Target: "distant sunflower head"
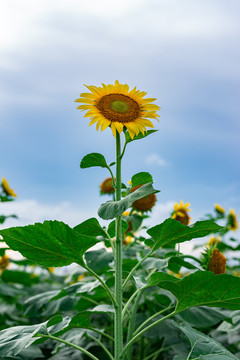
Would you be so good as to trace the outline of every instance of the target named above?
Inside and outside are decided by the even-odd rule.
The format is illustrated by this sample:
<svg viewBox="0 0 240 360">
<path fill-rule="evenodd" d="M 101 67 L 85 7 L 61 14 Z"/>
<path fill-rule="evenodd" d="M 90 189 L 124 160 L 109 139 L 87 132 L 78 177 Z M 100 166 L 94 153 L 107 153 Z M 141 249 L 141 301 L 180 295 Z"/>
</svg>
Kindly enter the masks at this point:
<svg viewBox="0 0 240 360">
<path fill-rule="evenodd" d="M 101 128 L 101 131 L 105 130 L 109 125 L 115 137 L 117 132 L 120 134 L 126 128 L 132 138 L 140 132 L 143 134 L 147 131 L 146 127 L 155 127 L 149 119 L 154 119 L 158 120 L 159 115 L 155 112 L 160 109 L 158 105 L 152 103 L 157 99 L 153 98 L 144 98 L 147 93 L 135 89 L 129 90 L 128 84 L 121 84 L 116 80 L 114 85 L 112 84 L 106 85 L 102 83 L 102 87 L 90 86 L 85 85 L 90 91 L 90 93 L 81 93 L 79 98 L 74 101 L 81 103 L 77 108 L 88 112 L 84 115 L 91 119 L 89 125 L 96 123 L 96 129 Z"/>
<path fill-rule="evenodd" d="M 225 212 L 224 208 L 222 208 L 219 204 L 215 204 L 214 209 L 215 207 L 215 210 L 219 215 L 223 215 Z"/>
<path fill-rule="evenodd" d="M 179 204 L 177 202 L 174 206 L 174 210 L 172 214 L 172 218 L 180 222 L 185 225 L 188 225 L 191 218 L 188 213 L 192 209 L 189 209 L 190 203 L 186 203 L 185 206 L 182 199 Z"/>
<path fill-rule="evenodd" d="M 228 226 L 227 224 L 229 230 L 237 231 L 236 230 L 238 229 L 238 225 L 237 216 L 234 211 L 235 210 L 231 209 L 228 215 L 227 220 L 228 218 L 228 224 L 227 222 Z"/>
<path fill-rule="evenodd" d="M 9 185 L 7 180 L 3 177 L 2 180 L 1 185 L 3 190 L 5 194 L 10 196 L 15 197 L 17 196 L 13 189 L 11 189 Z"/>
<path fill-rule="evenodd" d="M 108 177 L 110 178 L 106 178 L 101 184 L 100 187 L 100 191 L 102 195 L 105 194 L 111 194 L 115 192 L 115 190 L 113 186 L 111 185 L 113 185 L 113 181 L 111 177 Z"/>
<path fill-rule="evenodd" d="M 152 209 L 155 204 L 157 199 L 155 194 L 149 194 L 151 195 L 144 196 L 144 197 L 137 200 L 132 204 L 132 207 L 136 210 L 143 212 L 146 212 Z M 134 187 L 129 191 L 132 192 L 133 192 L 143 185 L 139 185 Z"/>
</svg>

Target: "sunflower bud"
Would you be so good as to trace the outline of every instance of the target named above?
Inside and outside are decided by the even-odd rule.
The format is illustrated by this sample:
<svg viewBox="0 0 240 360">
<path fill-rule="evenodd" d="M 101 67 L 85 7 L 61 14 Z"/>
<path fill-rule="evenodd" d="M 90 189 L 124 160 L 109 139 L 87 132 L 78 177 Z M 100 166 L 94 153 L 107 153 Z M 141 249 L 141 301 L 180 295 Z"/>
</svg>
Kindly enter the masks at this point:
<svg viewBox="0 0 240 360">
<path fill-rule="evenodd" d="M 112 185 L 113 185 L 113 182 L 111 177 L 107 178 L 101 183 L 100 188 L 101 194 L 111 194 L 115 192 L 115 190 Z"/>
<path fill-rule="evenodd" d="M 220 274 L 224 274 L 226 271 L 226 259 L 224 255 L 217 249 L 213 249 L 212 255 L 211 255 L 209 263 L 209 271 L 211 271 L 216 275 Z"/>
</svg>

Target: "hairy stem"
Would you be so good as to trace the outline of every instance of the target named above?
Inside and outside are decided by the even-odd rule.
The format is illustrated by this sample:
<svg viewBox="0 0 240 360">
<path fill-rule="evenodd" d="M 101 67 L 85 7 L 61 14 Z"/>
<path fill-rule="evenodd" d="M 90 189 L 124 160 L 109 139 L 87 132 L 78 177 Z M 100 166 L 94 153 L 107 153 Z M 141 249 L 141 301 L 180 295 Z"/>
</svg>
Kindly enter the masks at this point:
<svg viewBox="0 0 240 360">
<path fill-rule="evenodd" d="M 114 326 L 115 338 L 115 360 L 119 360 L 120 355 L 122 351 L 123 345 L 122 320 L 122 244 L 121 221 L 121 216 L 116 218 L 116 234 L 115 257 L 115 297 L 117 305 L 115 309 L 115 322 Z M 115 195 L 116 201 L 121 200 L 121 151 L 120 134 L 116 131 L 116 184 Z"/>
</svg>

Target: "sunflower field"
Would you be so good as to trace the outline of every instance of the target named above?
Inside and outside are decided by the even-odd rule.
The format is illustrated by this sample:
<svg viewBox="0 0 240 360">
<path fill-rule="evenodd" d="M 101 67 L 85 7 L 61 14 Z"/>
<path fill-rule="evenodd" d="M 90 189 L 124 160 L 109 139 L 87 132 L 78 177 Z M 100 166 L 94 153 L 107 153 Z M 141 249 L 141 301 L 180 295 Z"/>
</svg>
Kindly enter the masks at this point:
<svg viewBox="0 0 240 360">
<path fill-rule="evenodd" d="M 35 360 L 76 360 L 229 360 L 240 359 L 240 240 L 233 236 L 239 225 L 234 209 L 227 211 L 216 203 L 213 210 L 199 221 L 191 223 L 190 204 L 178 201 L 166 221 L 147 228 L 144 221 L 151 216 L 151 211 L 158 200 L 156 195 L 159 191 L 153 187 L 154 179 L 146 169 L 132 176 L 128 183 L 121 178 L 121 166 L 128 144 L 137 141 L 148 141 L 156 131 L 146 129 L 154 127 L 152 120 L 157 120 L 160 108 L 154 104 L 155 98 L 145 98 L 146 94 L 116 81 L 114 85 L 86 86 L 91 92 L 80 94 L 78 109 L 86 111 L 85 117 L 90 117 L 90 125 L 95 123 L 97 130 L 110 129 L 116 140 L 116 156 L 109 165 L 103 154 L 93 152 L 87 155 L 80 162 L 80 169 L 99 167 L 106 169 L 106 176 L 100 186 L 100 195 L 109 199 L 98 208 L 98 218 L 89 218 L 72 228 L 61 221 L 46 221 L 32 225 L 2 228 L 8 216 L 0 215 L 1 228 L 0 233 L 0 360 Z M 17 196 L 3 177 L 0 190 L 1 211 L 4 211 L 4 202 L 13 200 Z M 193 240 L 193 255 L 181 253 L 181 243 Z M 13 251 L 21 252 L 22 257 L 17 260 L 10 257 Z"/>
</svg>

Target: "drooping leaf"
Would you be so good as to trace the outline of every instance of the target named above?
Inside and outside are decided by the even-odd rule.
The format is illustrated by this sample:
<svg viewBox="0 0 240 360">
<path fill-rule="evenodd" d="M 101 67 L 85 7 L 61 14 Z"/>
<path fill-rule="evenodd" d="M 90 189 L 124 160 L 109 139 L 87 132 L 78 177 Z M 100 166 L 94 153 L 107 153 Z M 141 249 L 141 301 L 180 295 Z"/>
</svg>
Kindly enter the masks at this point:
<svg viewBox="0 0 240 360">
<path fill-rule="evenodd" d="M 108 234 L 109 234 L 111 238 L 115 237 L 116 234 L 115 221 L 114 219 L 109 225 L 108 228 Z M 126 221 L 122 220 L 121 222 L 122 234 L 124 234 L 128 228 L 128 225 Z"/>
<path fill-rule="evenodd" d="M 190 357 L 188 357 L 189 360 L 193 359 L 198 360 L 227 360 L 237 360 L 237 358 L 219 343 L 212 338 L 194 329 L 188 324 L 182 324 L 180 325 L 175 322 L 172 323 L 181 331 L 182 331 L 189 340 L 191 345 L 191 350 Z"/>
<path fill-rule="evenodd" d="M 101 226 L 96 218 L 90 218 L 83 222 L 73 228 L 73 230 L 77 231 L 79 234 L 93 236 L 95 237 L 96 236 L 104 235 L 104 232 Z"/>
<path fill-rule="evenodd" d="M 80 168 L 99 167 L 107 168 L 108 166 L 104 156 L 102 154 L 98 153 L 90 153 L 83 157 L 80 164 Z"/>
<path fill-rule="evenodd" d="M 78 294 L 85 293 L 89 293 L 93 290 L 100 286 L 100 282 L 97 280 L 93 281 L 89 281 L 85 282 L 84 281 L 77 283 L 71 285 L 64 288 L 51 298 L 53 300 L 66 296 L 74 297 Z"/>
<path fill-rule="evenodd" d="M 153 179 L 151 175 L 147 172 L 141 172 L 136 174 L 131 178 L 131 182 L 132 188 L 136 186 L 145 184 L 149 183 L 153 183 Z"/>
<path fill-rule="evenodd" d="M 103 219 L 107 220 L 112 219 L 116 217 L 121 216 L 124 211 L 125 211 L 137 200 L 151 194 L 157 193 L 158 191 L 154 189 L 151 183 L 149 183 L 142 186 L 132 193 L 131 193 L 121 200 L 119 201 L 109 201 L 101 205 L 98 211 L 98 215 Z"/>
<path fill-rule="evenodd" d="M 198 271 L 181 279 L 175 277 L 168 274 L 160 273 L 156 273 L 152 274 L 149 280 L 149 286 L 157 285 L 161 288 L 168 290 L 176 297 L 177 300 L 176 313 L 192 307 L 201 306 L 219 307 L 234 310 L 240 310 L 240 294 L 239 290 L 240 286 L 240 278 L 227 274 L 215 275 L 211 272 L 207 271 Z"/>
<path fill-rule="evenodd" d="M 44 221 L 44 224 L 38 223 L 32 225 L 21 227 L 15 227 L 3 230 L 0 231 L 0 233 L 3 237 L 5 241 L 11 249 L 19 251 L 22 255 L 39 264 L 46 267 L 55 267 L 68 265 L 74 262 L 84 266 L 83 253 L 98 242 L 96 238 L 89 236 L 80 234 L 72 229 L 67 225 L 62 222 L 56 221 Z"/>
<path fill-rule="evenodd" d="M 167 244 L 170 246 L 177 243 L 181 243 L 190 240 L 194 238 L 198 238 L 203 237 L 212 233 L 218 232 L 223 228 L 211 220 L 199 221 L 194 224 L 190 226 L 187 226 L 174 219 L 169 218 L 165 220 L 162 224 L 155 226 L 151 228 L 146 232 L 153 238 L 149 240 L 151 241 L 146 241 L 146 244 L 156 250 L 157 249 Z"/>
<path fill-rule="evenodd" d="M 34 325 L 22 326 L 17 326 L 7 329 L 0 331 L 0 356 L 6 357 L 9 356 L 16 356 L 20 351 L 33 343 L 36 339 L 37 333 L 42 334 L 49 334 L 47 333 L 53 334 L 58 332 L 68 326 L 70 322 L 70 318 L 68 317 L 63 318 L 61 315 L 57 315 L 47 321 L 39 324 Z"/>
<path fill-rule="evenodd" d="M 137 135 L 135 135 L 133 139 L 130 136 L 128 131 L 125 132 L 125 139 L 127 143 L 129 143 L 136 140 L 142 139 L 153 133 L 159 131 L 157 130 L 146 130 L 148 131 L 144 134 L 146 135 L 144 135 L 141 133 Z"/>
<path fill-rule="evenodd" d="M 70 323 L 69 326 L 75 328 L 82 328 L 89 329 L 93 326 L 91 326 L 90 318 L 90 314 L 85 312 L 82 312 L 77 314 L 72 318 Z"/>
<path fill-rule="evenodd" d="M 225 309 L 211 308 L 203 306 L 201 307 L 196 307 L 188 309 L 183 311 L 179 314 L 177 315 L 182 321 L 186 322 L 190 325 L 199 329 L 204 328 L 208 328 L 214 326 L 222 321 L 228 317 L 230 311 Z"/>
<path fill-rule="evenodd" d="M 108 304 L 100 304 L 102 305 L 98 305 L 92 309 L 88 310 L 89 312 L 100 313 L 114 313 L 115 311 L 113 306 Z"/>
</svg>

